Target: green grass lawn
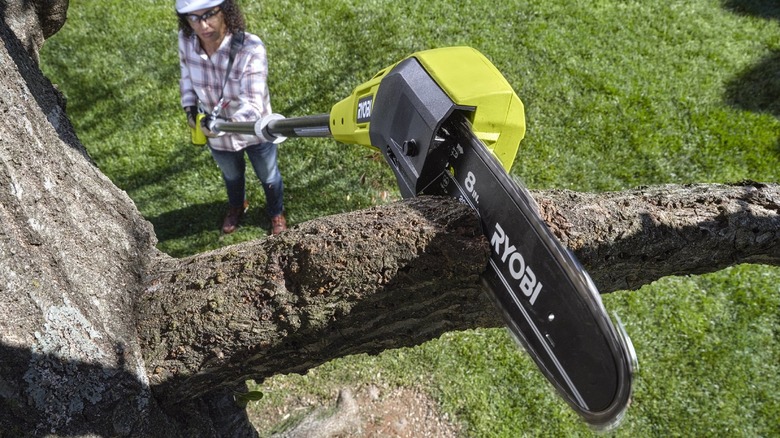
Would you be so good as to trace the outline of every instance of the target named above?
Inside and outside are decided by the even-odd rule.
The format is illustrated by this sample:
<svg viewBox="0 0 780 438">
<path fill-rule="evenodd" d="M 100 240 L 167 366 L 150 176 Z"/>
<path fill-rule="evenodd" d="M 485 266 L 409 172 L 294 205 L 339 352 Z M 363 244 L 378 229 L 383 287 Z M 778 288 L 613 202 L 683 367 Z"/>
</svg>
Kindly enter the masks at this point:
<svg viewBox="0 0 780 438">
<path fill-rule="evenodd" d="M 454 1 L 398 2 L 375 0 L 329 1 L 241 0 L 250 30 L 264 38 L 269 55 L 273 110 L 291 117 L 323 113 L 378 71 L 418 50 L 455 45 L 470 45 L 485 54 L 507 78 L 524 102 L 528 129 L 512 172 L 532 189 L 562 188 L 583 191 L 603 191 L 666 183 L 780 181 L 780 6 L 769 0 L 715 0 L 656 2 L 605 0 Z M 173 1 L 73 1 L 65 27 L 45 44 L 41 57 L 42 70 L 68 96 L 67 110 L 83 143 L 104 173 L 133 198 L 142 214 L 155 226 L 160 249 L 176 257 L 266 236 L 262 189 L 253 179 L 249 184 L 250 214 L 240 231 L 223 238 L 217 230 L 226 202 L 219 172 L 206 150 L 191 146 L 178 98 L 178 68 Z M 634 401 L 617 436 L 780 436 L 780 344 L 780 268 L 739 266 L 704 276 L 666 278 L 636 291 L 605 295 L 605 307 L 621 315 L 641 360 Z M 307 376 L 279 376 L 259 387 L 267 396 L 260 403 L 273 403 L 292 393 L 310 393 L 329 398 L 340 385 L 382 380 L 385 385 L 412 385 L 422 379 L 443 410 L 462 423 L 469 437 L 490 437 L 590 435 L 589 429 L 557 398 L 526 355 L 519 351 L 503 330 L 480 330 L 450 334 L 416 348 L 390 351 L 374 357 L 350 357 L 321 366 Z M 392 174 L 374 150 L 323 139 L 294 139 L 282 144 L 280 163 L 285 179 L 288 220 L 293 224 L 400 198 Z"/>
</svg>

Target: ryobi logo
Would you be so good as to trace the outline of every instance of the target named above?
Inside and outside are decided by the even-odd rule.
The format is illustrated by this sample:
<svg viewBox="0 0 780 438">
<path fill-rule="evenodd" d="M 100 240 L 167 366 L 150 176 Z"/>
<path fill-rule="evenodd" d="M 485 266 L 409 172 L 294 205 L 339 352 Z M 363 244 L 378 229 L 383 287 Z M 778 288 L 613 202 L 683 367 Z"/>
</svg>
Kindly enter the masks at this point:
<svg viewBox="0 0 780 438">
<path fill-rule="evenodd" d="M 501 256 L 501 261 L 504 263 L 513 279 L 520 281 L 519 287 L 525 296 L 529 298 L 530 304 L 533 305 L 538 297 L 542 288 L 542 283 L 537 281 L 536 276 L 531 267 L 527 265 L 522 254 L 519 253 L 514 245 L 510 245 L 509 238 L 500 225 L 496 223 L 495 230 L 491 238 L 491 245 L 493 250 L 496 254 Z"/>
<path fill-rule="evenodd" d="M 373 99 L 373 95 L 369 95 L 358 100 L 356 119 L 357 123 L 365 123 L 370 121 L 371 116 Z"/>
</svg>

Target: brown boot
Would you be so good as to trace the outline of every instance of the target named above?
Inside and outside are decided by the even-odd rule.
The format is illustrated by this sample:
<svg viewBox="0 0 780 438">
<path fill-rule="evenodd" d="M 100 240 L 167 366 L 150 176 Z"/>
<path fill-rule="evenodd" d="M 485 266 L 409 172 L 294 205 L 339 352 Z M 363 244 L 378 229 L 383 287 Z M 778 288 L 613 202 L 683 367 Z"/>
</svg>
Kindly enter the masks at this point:
<svg viewBox="0 0 780 438">
<path fill-rule="evenodd" d="M 271 235 L 277 235 L 283 231 L 287 230 L 286 220 L 284 214 L 281 214 L 271 218 Z"/>
<path fill-rule="evenodd" d="M 247 200 L 245 200 L 242 207 L 230 207 L 227 214 L 224 219 L 222 227 L 222 232 L 225 234 L 229 234 L 233 232 L 237 229 L 241 219 L 243 215 L 247 210 L 249 205 Z"/>
</svg>

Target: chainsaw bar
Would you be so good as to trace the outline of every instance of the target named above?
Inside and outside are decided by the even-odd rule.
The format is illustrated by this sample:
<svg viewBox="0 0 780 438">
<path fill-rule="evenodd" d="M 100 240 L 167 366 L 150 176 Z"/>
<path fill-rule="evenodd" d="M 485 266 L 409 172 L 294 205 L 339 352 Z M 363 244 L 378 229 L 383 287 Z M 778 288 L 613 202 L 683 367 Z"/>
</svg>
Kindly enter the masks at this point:
<svg viewBox="0 0 780 438">
<path fill-rule="evenodd" d="M 445 170 L 418 194 L 449 195 L 467 204 L 476 211 L 491 248 L 489 264 L 481 278 L 501 311 L 513 336 L 523 345 L 547 378 L 575 411 L 594 427 L 608 429 L 618 425 L 629 403 L 634 369 L 636 361 L 631 343 L 620 324 L 618 333 L 603 307 L 598 291 L 588 275 L 577 261 L 552 233 L 541 218 L 535 202 L 524 187 L 509 177 L 498 161 L 472 132 L 469 121 L 457 111 L 442 126 L 436 138 L 436 148 L 450 148 L 449 161 Z"/>
</svg>

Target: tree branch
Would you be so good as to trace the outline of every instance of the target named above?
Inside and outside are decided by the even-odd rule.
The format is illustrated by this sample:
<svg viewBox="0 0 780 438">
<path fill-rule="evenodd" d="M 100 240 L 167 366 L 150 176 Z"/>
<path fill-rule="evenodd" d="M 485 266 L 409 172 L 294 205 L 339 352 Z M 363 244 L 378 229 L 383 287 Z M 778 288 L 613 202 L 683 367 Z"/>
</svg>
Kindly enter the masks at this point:
<svg viewBox="0 0 780 438">
<path fill-rule="evenodd" d="M 704 274 L 742 263 L 780 265 L 780 185 L 746 182 L 732 185 L 707 184 L 655 186 L 620 192 L 589 194 L 566 191 L 534 192 L 544 218 L 559 239 L 569 247 L 587 270 L 602 293 L 624 290 L 634 290 L 657 279 L 672 275 Z"/>
<path fill-rule="evenodd" d="M 249 378 L 260 380 L 277 373 L 302 372 L 326 361 L 349 354 L 376 353 L 386 349 L 416 345 L 452 330 L 499 326 L 503 323 L 478 284 L 478 276 L 485 268 L 489 249 L 472 211 L 448 198 L 420 198 L 308 222 L 278 237 L 227 248 L 181 260 L 161 258 L 153 275 L 149 277 L 139 305 L 139 326 L 148 372 L 160 398 L 171 403 L 205 394 L 221 384 L 236 385 Z M 710 272 L 739 263 L 780 264 L 780 194 L 777 185 L 747 183 L 739 185 L 662 186 L 615 193 L 587 194 L 564 191 L 537 192 L 533 194 L 549 227 L 577 256 L 603 293 L 636 288 L 667 275 Z"/>
<path fill-rule="evenodd" d="M 307 222 L 277 237 L 227 248 L 181 260 L 162 258 L 139 301 L 139 328 L 148 373 L 159 397 L 172 402 L 206 393 L 221 383 L 234 384 L 250 378 L 260 380 L 277 373 L 301 372 L 337 357 L 420 344 L 448 331 L 500 323 L 478 286 L 478 278 L 487 263 L 488 247 L 479 230 L 476 216 L 466 207 L 449 198 L 422 198 Z"/>
</svg>

